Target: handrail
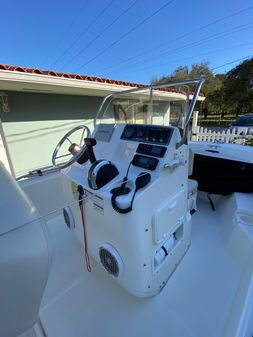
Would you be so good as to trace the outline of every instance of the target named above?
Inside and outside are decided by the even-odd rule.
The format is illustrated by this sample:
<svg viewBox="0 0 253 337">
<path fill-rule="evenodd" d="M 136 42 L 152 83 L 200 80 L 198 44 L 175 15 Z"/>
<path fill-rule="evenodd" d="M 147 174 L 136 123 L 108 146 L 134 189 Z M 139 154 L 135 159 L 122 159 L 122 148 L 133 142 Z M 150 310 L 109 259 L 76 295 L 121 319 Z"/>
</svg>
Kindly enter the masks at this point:
<svg viewBox="0 0 253 337">
<path fill-rule="evenodd" d="M 48 174 L 60 171 L 60 169 L 52 166 L 46 166 L 46 167 L 35 169 L 28 172 L 27 174 L 17 177 L 16 180 L 17 181 L 28 178 L 40 177 L 45 175 Z"/>
<path fill-rule="evenodd" d="M 195 91 L 192 99 L 191 102 L 188 112 L 186 116 L 185 125 L 185 127 L 187 127 L 190 121 L 190 119 L 192 115 L 196 102 L 200 92 L 202 86 L 205 80 L 206 79 L 199 79 L 198 81 L 197 88 L 196 86 Z"/>
</svg>

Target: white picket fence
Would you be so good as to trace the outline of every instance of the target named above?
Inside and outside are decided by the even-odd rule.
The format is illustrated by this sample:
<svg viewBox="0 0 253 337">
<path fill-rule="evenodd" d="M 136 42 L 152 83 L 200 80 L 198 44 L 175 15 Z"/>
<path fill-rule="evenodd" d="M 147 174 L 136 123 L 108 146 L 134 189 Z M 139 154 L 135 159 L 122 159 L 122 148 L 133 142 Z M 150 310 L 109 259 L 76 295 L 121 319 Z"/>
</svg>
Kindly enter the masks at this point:
<svg viewBox="0 0 253 337">
<path fill-rule="evenodd" d="M 207 141 L 214 142 L 231 143 L 244 145 L 247 140 L 249 140 L 253 139 L 253 128 L 248 128 L 242 127 L 234 128 L 231 130 L 229 129 L 221 131 L 215 131 L 209 130 L 206 128 L 198 126 L 194 126 L 192 130 L 192 138 L 190 138 L 194 141 Z"/>
<path fill-rule="evenodd" d="M 246 141 L 248 140 L 252 140 L 253 138 L 253 128 L 242 127 L 238 127 L 221 131 L 213 131 L 209 129 L 202 127 L 198 126 L 198 117 L 199 111 L 194 111 L 193 113 L 192 128 L 192 134 L 191 139 L 194 141 L 207 141 L 214 142 L 231 143 L 245 145 Z"/>
</svg>

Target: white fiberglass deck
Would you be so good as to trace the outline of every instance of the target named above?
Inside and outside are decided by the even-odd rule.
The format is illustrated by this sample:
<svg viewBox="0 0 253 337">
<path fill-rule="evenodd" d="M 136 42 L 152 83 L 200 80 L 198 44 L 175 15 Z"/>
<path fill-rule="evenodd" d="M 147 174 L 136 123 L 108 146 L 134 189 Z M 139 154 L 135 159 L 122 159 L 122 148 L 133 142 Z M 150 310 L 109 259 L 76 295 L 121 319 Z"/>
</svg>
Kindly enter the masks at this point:
<svg viewBox="0 0 253 337">
<path fill-rule="evenodd" d="M 94 266 L 91 273 L 86 273 L 82 247 L 77 242 L 73 235 L 67 228 L 61 216 L 50 221 L 49 226 L 52 234 L 53 252 L 53 259 L 48 284 L 43 299 L 40 314 L 40 319 L 47 337 L 101 337 L 128 337 L 132 336 L 145 337 L 157 336 L 182 337 L 216 337 L 235 336 L 236 327 L 239 323 L 238 311 L 245 300 L 250 279 L 250 272 L 246 272 L 229 254 L 224 245 L 221 232 L 221 226 L 218 211 L 213 211 L 208 201 L 199 199 L 198 204 L 198 211 L 192 217 L 192 243 L 189 250 L 161 293 L 156 297 L 142 299 L 133 297 L 126 292 L 99 266 Z M 253 330 L 246 332 L 246 336 L 252 336 Z"/>
</svg>

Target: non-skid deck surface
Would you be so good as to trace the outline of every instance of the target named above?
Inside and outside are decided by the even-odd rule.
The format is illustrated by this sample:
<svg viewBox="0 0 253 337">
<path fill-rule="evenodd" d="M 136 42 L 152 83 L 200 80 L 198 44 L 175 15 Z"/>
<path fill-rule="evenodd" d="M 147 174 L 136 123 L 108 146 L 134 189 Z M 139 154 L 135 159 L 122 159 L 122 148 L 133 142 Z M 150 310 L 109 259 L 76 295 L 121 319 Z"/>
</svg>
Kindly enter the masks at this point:
<svg viewBox="0 0 253 337">
<path fill-rule="evenodd" d="M 53 261 L 48 285 L 43 300 L 40 316 L 43 327 L 48 337 L 145 337 L 222 337 L 226 335 L 232 309 L 235 304 L 236 293 L 239 287 L 243 273 L 240 267 L 229 255 L 225 249 L 221 235 L 219 219 L 217 213 L 212 211 L 208 202 L 199 200 L 197 213 L 193 215 L 192 224 L 192 244 L 189 250 L 161 293 L 156 297 L 144 299 L 135 298 L 122 290 L 118 284 L 97 265 L 89 275 L 85 270 L 81 246 L 76 241 L 72 234 L 66 227 L 61 217 L 49 222 L 53 243 Z"/>
</svg>

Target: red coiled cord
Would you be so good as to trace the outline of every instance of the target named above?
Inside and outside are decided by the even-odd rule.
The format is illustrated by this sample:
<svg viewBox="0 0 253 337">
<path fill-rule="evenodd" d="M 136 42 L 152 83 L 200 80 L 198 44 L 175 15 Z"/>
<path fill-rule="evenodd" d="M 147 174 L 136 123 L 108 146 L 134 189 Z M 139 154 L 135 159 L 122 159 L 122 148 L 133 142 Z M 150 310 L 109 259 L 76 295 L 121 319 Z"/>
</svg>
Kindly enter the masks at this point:
<svg viewBox="0 0 253 337">
<path fill-rule="evenodd" d="M 88 252 L 88 244 L 87 240 L 86 225 L 85 221 L 84 210 L 83 204 L 82 202 L 80 203 L 79 204 L 81 215 L 83 228 L 84 242 L 84 252 L 86 264 L 86 268 L 88 272 L 91 272 L 91 267 L 90 260 Z"/>
</svg>

